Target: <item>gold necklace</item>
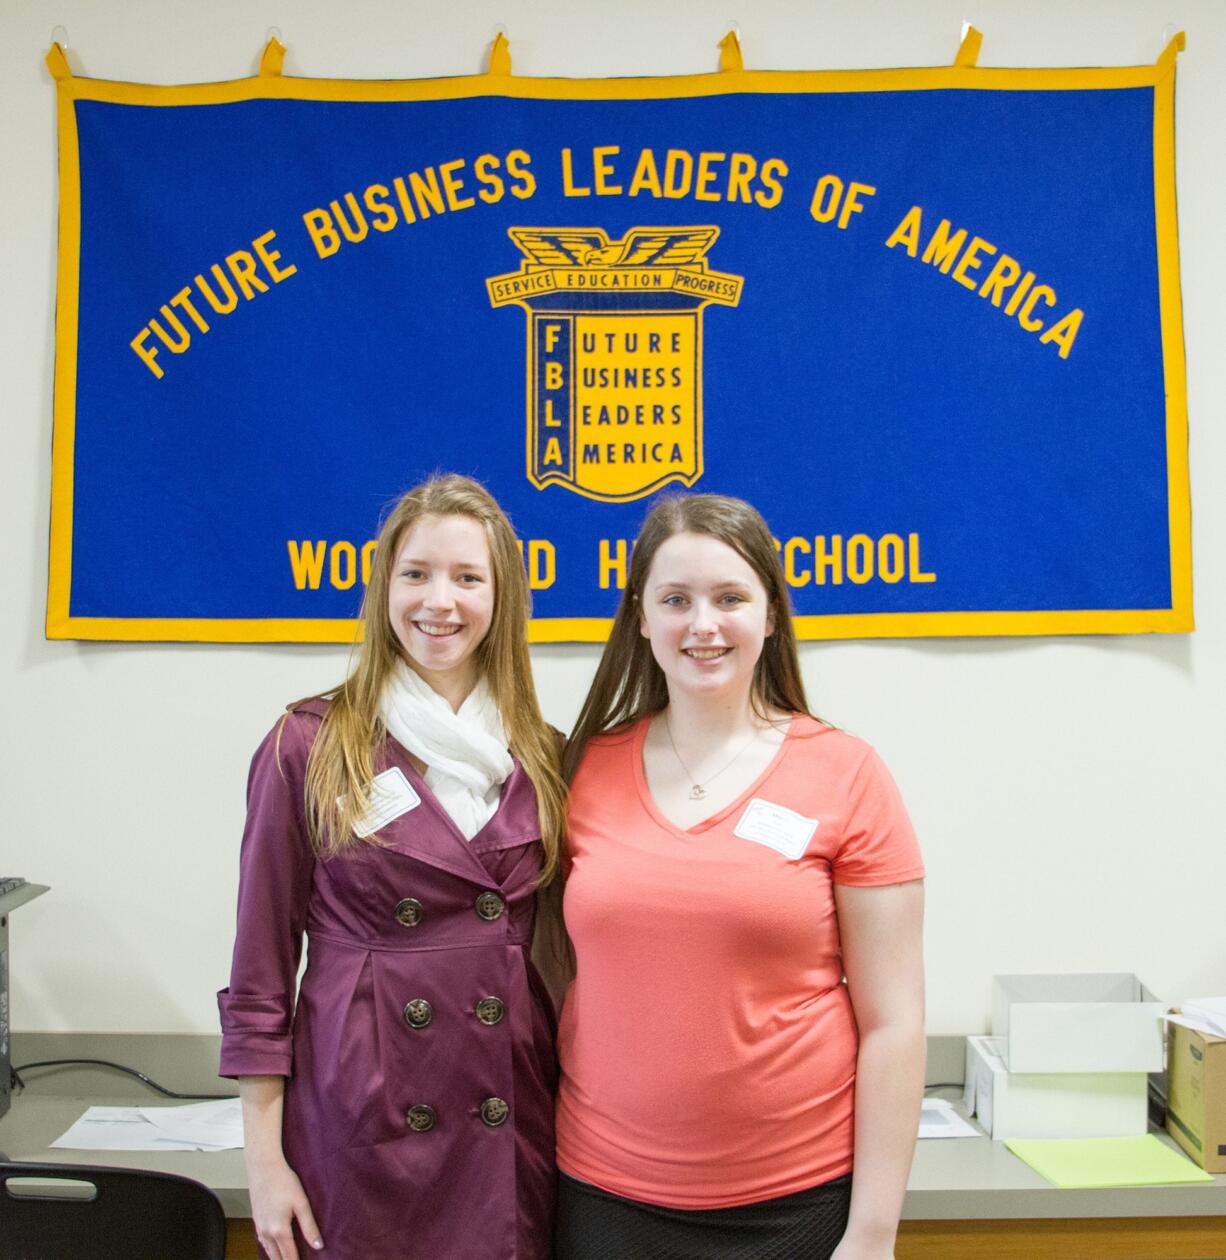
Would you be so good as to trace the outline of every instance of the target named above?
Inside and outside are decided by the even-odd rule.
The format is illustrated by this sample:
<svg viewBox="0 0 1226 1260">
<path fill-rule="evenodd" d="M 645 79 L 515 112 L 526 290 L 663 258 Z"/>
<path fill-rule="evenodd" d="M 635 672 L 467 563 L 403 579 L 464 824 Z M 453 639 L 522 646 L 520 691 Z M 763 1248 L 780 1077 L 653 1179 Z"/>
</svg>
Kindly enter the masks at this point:
<svg viewBox="0 0 1226 1260">
<path fill-rule="evenodd" d="M 688 800 L 703 800 L 706 795 L 705 787 L 717 777 L 729 769 L 758 738 L 760 733 L 756 728 L 748 741 L 738 749 L 734 756 L 718 770 L 701 782 L 697 781 L 682 759 L 673 738 L 666 709 L 664 715 L 664 723 L 671 748 L 678 763 L 691 784 Z"/>
</svg>

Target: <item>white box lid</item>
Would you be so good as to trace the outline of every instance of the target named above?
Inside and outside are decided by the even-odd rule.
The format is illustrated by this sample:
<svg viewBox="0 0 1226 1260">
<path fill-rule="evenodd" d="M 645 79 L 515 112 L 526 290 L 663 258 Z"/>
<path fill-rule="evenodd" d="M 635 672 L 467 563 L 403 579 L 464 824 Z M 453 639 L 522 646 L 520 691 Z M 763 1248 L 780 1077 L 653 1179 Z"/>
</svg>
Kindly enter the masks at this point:
<svg viewBox="0 0 1226 1260">
<path fill-rule="evenodd" d="M 1036 1073 L 1061 1072 L 1149 1072 L 1162 1070 L 1164 1050 L 1163 1023 L 1164 1006 L 1132 973 L 1077 973 L 995 976 L 991 1032 L 1004 1040 L 1004 1059 L 1010 1071 Z"/>
</svg>

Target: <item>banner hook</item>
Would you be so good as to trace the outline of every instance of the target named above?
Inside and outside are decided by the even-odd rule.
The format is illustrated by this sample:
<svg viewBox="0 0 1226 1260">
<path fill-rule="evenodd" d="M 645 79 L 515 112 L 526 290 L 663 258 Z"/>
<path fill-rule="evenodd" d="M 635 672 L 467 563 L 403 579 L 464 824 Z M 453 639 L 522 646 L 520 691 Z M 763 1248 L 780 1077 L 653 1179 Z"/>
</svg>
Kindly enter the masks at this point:
<svg viewBox="0 0 1226 1260">
<path fill-rule="evenodd" d="M 739 32 L 739 24 L 735 21 L 731 21 L 728 25 L 728 30 L 719 43 L 720 54 L 719 69 L 721 73 L 735 73 L 744 71 L 743 58 Z"/>
<path fill-rule="evenodd" d="M 58 82 L 72 77 L 72 72 L 66 56 L 66 52 L 69 46 L 68 32 L 66 27 L 62 25 L 56 25 L 51 32 L 51 46 L 45 58 L 45 63 L 53 78 Z"/>
<path fill-rule="evenodd" d="M 969 22 L 964 20 L 962 24 L 962 31 L 961 42 L 954 63 L 954 67 L 967 68 L 976 68 L 983 38 L 982 33 Z"/>
<path fill-rule="evenodd" d="M 278 27 L 269 27 L 267 34 L 267 41 L 261 57 L 259 71 L 260 77 L 280 77 L 283 72 L 283 65 L 286 49 L 280 39 L 281 33 Z"/>
<path fill-rule="evenodd" d="M 496 34 L 490 50 L 487 73 L 491 75 L 508 76 L 512 75 L 512 63 L 508 39 L 505 27 L 500 24 L 495 28 Z"/>
<path fill-rule="evenodd" d="M 1186 35 L 1173 24 L 1168 24 L 1163 30 L 1162 35 L 1165 46 L 1155 65 L 1164 69 L 1173 69 L 1178 53 L 1184 51 L 1186 44 Z"/>
</svg>

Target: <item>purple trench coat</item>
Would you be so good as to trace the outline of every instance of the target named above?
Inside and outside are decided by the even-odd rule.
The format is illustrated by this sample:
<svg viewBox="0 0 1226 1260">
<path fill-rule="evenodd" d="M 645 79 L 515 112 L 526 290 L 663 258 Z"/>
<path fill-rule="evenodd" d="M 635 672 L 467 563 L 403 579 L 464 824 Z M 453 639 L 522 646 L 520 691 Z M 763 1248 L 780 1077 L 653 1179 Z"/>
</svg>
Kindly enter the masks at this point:
<svg viewBox="0 0 1226 1260">
<path fill-rule="evenodd" d="M 284 1153 L 304 1185 L 325 1242 L 324 1258 L 343 1260 L 545 1260 L 550 1255 L 555 1185 L 553 1111 L 556 1076 L 553 1010 L 544 986 L 528 956 L 541 851 L 534 788 L 519 765 L 503 786 L 499 810 L 471 842 L 464 839 L 394 739 L 377 754 L 375 770 L 398 767 L 422 801 L 380 830 L 384 847 L 364 843 L 342 856 L 321 862 L 312 855 L 304 823 L 303 786 L 307 755 L 326 705 L 312 701 L 299 706 L 262 742 L 251 767 L 231 983 L 219 996 L 223 1036 L 221 1075 L 285 1075 Z M 294 1003 L 303 932 L 309 937 L 308 964 Z"/>
</svg>

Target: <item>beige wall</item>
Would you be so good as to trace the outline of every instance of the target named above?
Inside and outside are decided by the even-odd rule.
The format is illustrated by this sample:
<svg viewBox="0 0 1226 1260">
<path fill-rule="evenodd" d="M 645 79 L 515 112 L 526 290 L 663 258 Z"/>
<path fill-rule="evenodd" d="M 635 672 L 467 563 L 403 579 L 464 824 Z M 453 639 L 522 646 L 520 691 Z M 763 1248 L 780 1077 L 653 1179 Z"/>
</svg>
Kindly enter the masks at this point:
<svg viewBox="0 0 1226 1260">
<path fill-rule="evenodd" d="M 41 637 L 47 552 L 56 196 L 53 86 L 41 63 L 54 24 L 67 26 L 76 72 L 114 79 L 181 83 L 251 74 L 270 25 L 281 28 L 289 73 L 339 77 L 416 77 L 477 71 L 496 23 L 506 24 L 520 74 L 656 74 L 710 71 L 728 18 L 740 19 L 747 65 L 771 69 L 947 64 L 967 17 L 985 30 L 982 65 L 1138 64 L 1155 58 L 1173 21 L 1189 32 L 1178 81 L 1179 198 L 1191 428 L 1197 630 L 1193 636 L 876 642 L 805 646 L 804 672 L 820 712 L 876 743 L 900 780 L 924 840 L 930 872 L 928 941 L 931 1033 L 983 1029 L 992 972 L 1065 969 L 1135 970 L 1165 998 L 1226 991 L 1226 735 L 1225 510 L 1226 404 L 1222 326 L 1226 8 L 1216 0 L 1022 0 L 877 3 L 757 0 L 752 4 L 477 2 L 443 5 L 411 0 L 296 0 L 0 1 L 0 331 L 2 526 L 10 583 L 0 613 L 6 693 L 0 869 L 53 885 L 53 892 L 14 917 L 15 1026 L 42 1030 L 212 1031 L 215 990 L 226 981 L 247 757 L 286 701 L 337 681 L 346 665 L 342 649 L 49 643 Z M 566 727 L 596 661 L 594 648 L 537 649 L 533 658 L 548 717 Z"/>
</svg>

